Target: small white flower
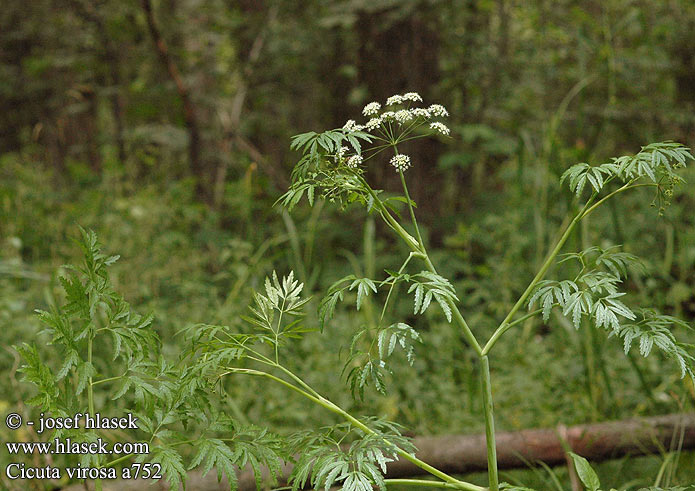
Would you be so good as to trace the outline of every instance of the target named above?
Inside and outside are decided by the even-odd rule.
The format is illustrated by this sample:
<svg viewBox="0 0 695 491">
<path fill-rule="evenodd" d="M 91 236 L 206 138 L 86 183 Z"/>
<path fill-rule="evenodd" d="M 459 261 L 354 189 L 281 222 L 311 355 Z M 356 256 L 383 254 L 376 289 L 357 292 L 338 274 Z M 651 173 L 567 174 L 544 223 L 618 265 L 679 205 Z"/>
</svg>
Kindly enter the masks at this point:
<svg viewBox="0 0 695 491">
<path fill-rule="evenodd" d="M 449 128 L 444 124 L 440 122 L 432 122 L 434 123 L 430 123 L 429 127 L 434 130 L 442 134 L 443 135 L 447 135 L 447 137 L 450 133 L 450 132 Z"/>
<path fill-rule="evenodd" d="M 430 119 L 431 115 L 429 110 L 424 108 L 415 108 L 411 110 L 411 113 L 416 117 L 422 117 L 426 119 Z"/>
<path fill-rule="evenodd" d="M 356 126 L 356 122 L 353 120 L 348 120 L 345 124 L 342 129 L 346 131 L 354 131 Z"/>
<path fill-rule="evenodd" d="M 410 157 L 406 155 L 402 154 L 398 154 L 390 159 L 390 164 L 393 165 L 396 170 L 400 172 L 407 170 L 411 165 Z"/>
<path fill-rule="evenodd" d="M 403 94 L 402 98 L 404 99 L 402 100 L 408 100 L 416 102 L 422 102 L 422 99 L 420 95 L 416 92 L 409 92 L 404 94 Z"/>
<path fill-rule="evenodd" d="M 362 156 L 360 155 L 354 155 L 347 159 L 346 165 L 351 168 L 357 168 L 359 164 L 361 164 L 363 160 Z"/>
<path fill-rule="evenodd" d="M 387 99 L 386 104 L 388 106 L 393 105 L 400 104 L 404 101 L 403 96 L 399 95 L 393 95 Z"/>
<path fill-rule="evenodd" d="M 432 104 L 429 108 L 429 112 L 434 116 L 436 116 L 445 117 L 449 115 L 448 111 L 444 108 L 444 106 L 437 104 Z"/>
<path fill-rule="evenodd" d="M 336 161 L 340 161 L 343 160 L 344 157 L 346 152 L 348 151 L 348 147 L 344 146 L 341 146 L 337 153 L 335 157 Z"/>
<path fill-rule="evenodd" d="M 364 116 L 368 116 L 376 114 L 381 108 L 381 104 L 377 102 L 371 102 L 363 108 L 363 112 L 362 112 Z"/>
<path fill-rule="evenodd" d="M 381 117 L 382 121 L 389 121 L 394 120 L 395 116 L 395 112 L 389 111 L 385 111 L 387 112 L 382 113 Z"/>
<path fill-rule="evenodd" d="M 396 112 L 394 116 L 395 120 L 399 122 L 401 124 L 403 124 L 413 119 L 413 116 L 409 110 L 404 109 Z"/>
<path fill-rule="evenodd" d="M 365 129 L 365 125 L 354 124 L 353 131 L 361 131 Z"/>
<path fill-rule="evenodd" d="M 378 128 L 382 123 L 382 118 L 378 117 L 376 118 L 372 118 L 365 124 L 365 128 L 368 130 L 372 130 Z"/>
</svg>

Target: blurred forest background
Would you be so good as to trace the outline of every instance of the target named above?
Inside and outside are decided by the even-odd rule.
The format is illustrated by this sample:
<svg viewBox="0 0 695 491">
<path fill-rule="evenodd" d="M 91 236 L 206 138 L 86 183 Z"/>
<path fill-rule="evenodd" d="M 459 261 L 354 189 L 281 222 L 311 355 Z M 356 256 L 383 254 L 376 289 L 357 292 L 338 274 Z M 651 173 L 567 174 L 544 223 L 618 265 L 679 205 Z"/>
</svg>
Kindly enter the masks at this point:
<svg viewBox="0 0 695 491">
<path fill-rule="evenodd" d="M 0 12 L 0 338 L 5 349 L 0 352 L 0 409 L 18 408 L 30 394 L 15 372 L 19 362 L 10 345 L 35 339 L 49 360 L 58 355 L 45 345 L 32 309 L 45 307 L 57 293 L 56 269 L 79 258 L 76 223 L 95 230 L 108 252 L 122 255 L 112 272 L 119 291 L 141 312 L 154 311 L 156 328 L 170 357 L 179 353 L 175 332 L 195 322 L 237 324 L 254 289 L 272 269 L 284 274 L 292 268 L 315 296 L 345 273 L 379 277 L 382 269 L 395 267 L 404 250 L 360 210 L 341 213 L 330 206 L 300 207 L 291 215 L 271 206 L 287 186 L 296 155 L 289 150 L 290 135 L 342 126 L 347 119 L 359 119 L 363 104 L 405 91 L 418 91 L 428 103 L 441 103 L 449 110 L 452 138 L 419 143 L 409 150 L 415 165 L 408 173 L 421 224 L 439 267 L 453 279 L 472 329 L 486 339 L 534 274 L 565 215 L 572 197 L 558 182 L 561 173 L 576 162 L 600 163 L 614 156 L 636 153 L 642 144 L 669 139 L 695 146 L 695 4 L 690 0 L 535 0 L 307 0 L 300 2 L 273 0 L 33 0 L 5 2 Z M 548 323 L 533 320 L 501 342 L 492 364 L 498 428 L 509 430 L 693 410 L 693 388 L 670 363 L 655 357 L 623 356 L 621 343 L 588 329 L 576 330 L 562 317 L 553 315 Z M 322 335 L 309 336 L 295 347 L 297 369 L 317 387 L 352 411 L 387 415 L 419 434 L 482 432 L 481 403 L 472 359 L 462 354 L 464 341 L 437 316 L 414 323 L 433 350 L 417 359 L 414 376 L 405 362 L 395 372 L 387 398 L 368 393 L 364 401 L 353 401 L 341 382 L 336 340 L 348 342 L 355 327 L 376 313 L 366 308 L 358 314 L 346 309 L 330 326 L 331 348 Z M 660 218 L 648 191 L 634 193 L 591 216 L 591 224 L 567 244 L 566 251 L 581 250 L 584 244 L 621 245 L 644 259 L 645 272 L 634 272 L 626 287 L 633 306 L 652 306 L 693 323 L 695 311 L 695 171 L 687 169 L 688 184 L 677 188 L 672 204 Z M 239 416 L 282 432 L 328 418 L 280 389 L 253 379 L 229 387 Z M 652 484 L 665 458 L 657 456 L 608 462 L 599 468 L 605 488 L 635 479 L 633 486 Z M 671 484 L 695 481 L 695 458 L 690 453 L 669 467 Z M 385 164 L 368 172 L 378 188 L 397 190 L 396 174 Z M 526 478 L 543 490 L 550 476 L 544 471 Z M 695 335 L 685 332 L 678 338 L 695 343 Z M 557 469 L 558 478 L 567 482 L 567 469 Z M 405 318 L 411 314 L 408 302 L 400 306 Z"/>
</svg>

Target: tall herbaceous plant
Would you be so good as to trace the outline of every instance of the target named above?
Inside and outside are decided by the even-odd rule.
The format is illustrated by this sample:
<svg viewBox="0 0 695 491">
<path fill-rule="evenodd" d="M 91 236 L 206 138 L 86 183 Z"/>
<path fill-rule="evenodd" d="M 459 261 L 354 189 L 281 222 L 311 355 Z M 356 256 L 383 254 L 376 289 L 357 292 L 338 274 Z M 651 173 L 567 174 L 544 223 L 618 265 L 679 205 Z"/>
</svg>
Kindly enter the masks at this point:
<svg viewBox="0 0 695 491">
<path fill-rule="evenodd" d="M 38 385 L 41 393 L 31 402 L 56 415 L 68 415 L 75 410 L 92 413 L 107 402 L 95 392 L 106 387 L 112 401 L 125 400 L 141 421 L 139 438 L 154 445 L 151 455 L 130 454 L 110 459 L 96 457 L 82 461 L 104 469 L 147 460 L 156 463 L 176 489 L 189 470 L 198 467 L 227 475 L 233 488 L 236 484 L 236 469 L 250 464 L 260 487 L 265 466 L 275 484 L 282 471 L 281 460 L 293 464 L 289 480 L 292 489 L 342 487 L 348 491 L 384 490 L 389 484 L 446 487 L 472 491 L 516 489 L 498 480 L 489 359 L 501 337 L 536 315 L 546 320 L 555 308 L 577 328 L 588 324 L 622 340 L 626 354 L 634 345 L 644 357 L 658 349 L 671 359 L 683 378 L 695 379 L 693 350 L 678 340 L 677 331 L 690 327 L 682 321 L 648 308 L 633 307 L 620 288 L 636 257 L 617 248 L 603 249 L 597 246 L 561 255 L 560 261 L 576 261 L 578 273 L 572 278 L 544 279 L 576 226 L 609 200 L 640 187 L 651 189 L 660 212 L 668 205 L 674 186 L 682 181 L 677 172 L 694 156 L 681 144 L 669 142 L 646 145 L 636 155 L 619 157 L 599 165 L 580 163 L 569 168 L 561 178 L 576 196 L 572 212 L 542 265 L 488 340 L 483 340 L 459 309 L 460 295 L 431 259 L 421 233 L 407 185 L 409 168 L 431 162 L 417 162 L 399 150 L 403 143 L 420 138 L 448 136 L 447 110 L 440 104 L 424 105 L 420 94 L 410 92 L 364 106 L 364 123 L 349 120 L 342 128 L 294 136 L 291 147 L 303 154 L 293 170 L 291 187 L 277 202 L 290 210 L 304 198 L 312 207 L 319 197 L 344 208 L 353 204 L 380 218 L 410 252 L 380 278 L 349 276 L 335 280 L 318 304 L 318 327 L 303 323 L 308 301 L 301 282 L 291 272 L 282 277 L 274 273 L 255 294 L 246 320 L 250 332 L 240 333 L 225 325 L 197 325 L 190 328 L 190 347 L 176 364 L 165 360 L 151 326 L 152 318 L 137 316 L 113 289 L 105 269 L 117 258 L 103 255 L 93 233 L 83 232 L 84 266 L 62 281 L 68 303 L 41 314 L 56 345 L 62 346 L 66 361 L 61 369 L 54 372 L 41 362 L 36 348 L 26 345 L 18 348 L 24 359 L 26 379 Z M 357 311 L 369 295 L 383 301 L 377 325 L 356 330 L 345 361 L 347 387 L 358 398 L 370 387 L 384 394 L 392 355 L 402 349 L 411 365 L 428 337 L 395 315 L 396 302 L 412 302 L 414 315 L 438 308 L 452 329 L 460 329 L 469 349 L 478 357 L 486 433 L 489 488 L 460 480 L 420 460 L 398 424 L 379 418 L 357 418 L 323 395 L 285 364 L 287 343 L 318 329 L 328 331 L 336 307 L 350 291 L 355 292 Z M 282 437 L 230 417 L 220 396 L 224 377 L 261 377 L 342 417 L 343 423 Z M 369 184 L 366 169 L 385 160 L 399 177 L 403 195 L 387 195 Z M 387 462 L 405 458 L 437 480 L 385 479 Z M 598 489 L 598 480 L 585 459 L 572 455 L 580 477 L 589 489 Z M 109 345 L 100 338 L 113 337 L 113 363 L 98 370 L 93 350 Z M 182 448 L 193 446 L 193 458 L 185 463 Z M 80 437 L 96 439 L 94 431 Z M 395 209 L 408 208 L 402 217 Z M 189 428 L 203 428 L 194 435 Z M 86 403 L 79 395 L 86 391 Z"/>
<path fill-rule="evenodd" d="M 379 294 L 383 302 L 377 328 L 365 327 L 355 333 L 346 363 L 347 383 L 356 397 L 370 386 L 385 394 L 385 374 L 389 372 L 389 357 L 398 349 L 404 350 L 411 365 L 420 343 L 427 342 L 414 327 L 392 316 L 392 305 L 407 296 L 416 315 L 436 304 L 454 330 L 460 329 L 470 349 L 478 356 L 486 430 L 489 490 L 500 489 L 496 458 L 494 418 L 489 363 L 495 345 L 505 333 L 531 317 L 540 316 L 547 321 L 552 309 L 558 308 L 578 330 L 585 318 L 594 328 L 601 328 L 622 340 L 627 353 L 634 344 L 645 357 L 656 347 L 673 360 L 682 377 L 694 378 L 693 357 L 688 345 L 679 342 L 673 331 L 689 327 L 684 322 L 651 309 L 630 307 L 620 289 L 629 267 L 637 258 L 616 248 L 604 249 L 596 246 L 562 256 L 562 261 L 578 261 L 579 273 L 573 278 L 550 280 L 543 279 L 577 225 L 607 201 L 639 186 L 653 188 L 660 214 L 668 203 L 675 185 L 683 181 L 677 172 L 694 156 L 681 144 L 668 142 L 646 145 L 637 155 L 619 157 L 601 165 L 577 164 L 568 169 L 561 178 L 576 195 L 576 210 L 537 273 L 487 341 L 480 340 L 459 309 L 459 296 L 449 280 L 439 272 L 431 259 L 421 233 L 407 185 L 408 169 L 414 165 L 433 165 L 429 162 L 415 162 L 398 148 L 406 141 L 451 133 L 444 122 L 449 112 L 440 104 L 425 105 L 419 93 L 411 92 L 390 97 L 384 103 L 372 102 L 363 107 L 364 124 L 350 120 L 341 128 L 320 133 L 310 132 L 294 136 L 291 147 L 303 154 L 292 173 L 292 185 L 278 202 L 290 210 L 305 197 L 312 207 L 319 197 L 344 207 L 353 204 L 361 205 L 367 214 L 377 215 L 410 251 L 401 264 L 381 278 L 360 278 L 352 275 L 336 280 L 319 303 L 320 329 L 325 328 L 346 291 L 356 290 L 358 311 L 366 296 Z M 224 367 L 224 373 L 263 376 L 281 384 L 346 419 L 346 425 L 313 434 L 296 445 L 300 456 L 291 478 L 295 489 L 310 481 L 312 486 L 328 488 L 340 484 L 347 490 L 383 488 L 391 481 L 383 477 L 386 462 L 399 458 L 406 459 L 437 478 L 449 486 L 473 491 L 481 487 L 459 480 L 419 460 L 397 426 L 382 420 L 359 420 L 318 393 L 298 375 L 283 367 L 279 353 L 283 341 L 301 333 L 302 286 L 290 275 L 280 280 L 276 276 L 266 282 L 265 292 L 256 294 L 251 321 L 259 330 L 255 336 L 231 337 L 226 345 L 240 348 L 240 357 L 259 363 L 259 368 Z M 400 179 L 403 195 L 387 197 L 368 183 L 365 170 L 383 151 Z M 359 436 L 347 450 L 334 444 L 351 432 Z M 396 203 L 407 204 L 407 218 L 403 219 L 393 210 Z"/>
</svg>

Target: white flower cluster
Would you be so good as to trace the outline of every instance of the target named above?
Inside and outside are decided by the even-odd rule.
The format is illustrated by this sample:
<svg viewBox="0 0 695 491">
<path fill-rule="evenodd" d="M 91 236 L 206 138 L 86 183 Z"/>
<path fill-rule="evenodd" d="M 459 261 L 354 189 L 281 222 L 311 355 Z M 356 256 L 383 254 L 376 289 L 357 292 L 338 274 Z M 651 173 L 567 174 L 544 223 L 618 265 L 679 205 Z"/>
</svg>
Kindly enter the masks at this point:
<svg viewBox="0 0 695 491">
<path fill-rule="evenodd" d="M 366 105 L 363 109 L 362 113 L 364 116 L 368 116 L 376 114 L 381 108 L 381 104 L 377 102 L 370 102 L 370 103 Z"/>
<path fill-rule="evenodd" d="M 340 147 L 340 148 L 336 154 L 336 161 L 340 161 L 344 158 L 347 151 L 348 151 L 348 147 L 344 146 Z"/>
<path fill-rule="evenodd" d="M 379 127 L 382 123 L 382 117 L 375 117 L 377 118 L 372 118 L 365 124 L 365 128 L 370 131 L 375 129 Z"/>
<path fill-rule="evenodd" d="M 404 99 L 402 100 L 407 100 L 417 102 L 421 102 L 423 101 L 420 95 L 416 92 L 409 92 L 404 94 L 403 94 L 402 98 Z"/>
<path fill-rule="evenodd" d="M 390 159 L 390 163 L 398 172 L 402 172 L 408 169 L 411 165 L 411 161 L 409 156 L 402 154 L 398 154 Z"/>
<path fill-rule="evenodd" d="M 422 102 L 421 96 L 416 92 L 409 92 L 402 95 L 394 95 L 388 98 L 386 102 L 386 106 L 401 104 L 406 101 Z"/>
<path fill-rule="evenodd" d="M 364 129 L 364 125 L 359 125 L 353 120 L 348 120 L 342 128 L 345 131 L 361 131 Z"/>
<path fill-rule="evenodd" d="M 433 122 L 429 124 L 430 129 L 437 131 L 443 135 L 447 136 L 451 133 L 450 132 L 449 128 L 444 124 L 440 122 Z"/>
<path fill-rule="evenodd" d="M 445 117 L 449 115 L 448 111 L 442 105 L 438 104 L 432 104 L 428 109 L 432 116 L 439 117 Z"/>
<path fill-rule="evenodd" d="M 347 159 L 346 165 L 351 168 L 357 168 L 359 164 L 361 164 L 363 160 L 362 156 L 360 155 L 354 155 Z"/>
<path fill-rule="evenodd" d="M 413 116 L 410 110 L 403 109 L 398 111 L 394 114 L 394 118 L 398 123 L 403 124 L 413 119 Z"/>
<path fill-rule="evenodd" d="M 404 100 L 402 95 L 393 95 L 387 99 L 386 104 L 387 106 L 401 104 Z"/>
<path fill-rule="evenodd" d="M 413 103 L 422 103 L 424 99 L 416 92 L 407 92 L 388 97 L 384 105 L 377 101 L 370 102 L 363 107 L 362 115 L 368 118 L 365 124 L 358 124 L 353 120 L 348 120 L 343 127 L 345 132 L 363 131 L 372 132 L 384 127 L 388 123 L 389 127 L 382 130 L 388 135 L 394 130 L 390 125 L 396 122 L 399 127 L 413 122 L 418 125 L 428 123 L 429 129 L 433 132 L 446 136 L 450 136 L 450 129 L 442 122 L 434 120 L 434 118 L 443 118 L 449 116 L 447 109 L 439 104 L 433 104 L 428 107 L 408 107 Z M 346 156 L 347 148 L 342 147 L 336 156 L 336 162 L 343 162 L 351 168 L 356 168 L 364 161 L 361 155 Z M 390 163 L 397 171 L 402 172 L 411 167 L 410 156 L 399 154 L 390 159 Z"/>
</svg>

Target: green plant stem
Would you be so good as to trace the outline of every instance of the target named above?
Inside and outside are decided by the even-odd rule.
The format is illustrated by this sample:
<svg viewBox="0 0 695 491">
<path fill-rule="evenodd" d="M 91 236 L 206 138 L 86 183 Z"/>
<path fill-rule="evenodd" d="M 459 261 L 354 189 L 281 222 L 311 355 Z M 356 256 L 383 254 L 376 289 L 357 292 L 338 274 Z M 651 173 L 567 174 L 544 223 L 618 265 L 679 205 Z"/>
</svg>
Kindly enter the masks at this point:
<svg viewBox="0 0 695 491">
<path fill-rule="evenodd" d="M 382 321 L 384 317 L 397 281 L 394 280 L 391 284 L 380 316 L 380 321 Z M 405 269 L 410 261 L 417 253 L 411 252 L 408 256 L 399 270 L 398 275 L 402 274 Z"/>
<path fill-rule="evenodd" d="M 633 179 L 621 187 L 605 196 L 605 197 L 598 201 L 592 206 L 581 213 L 580 219 L 581 219 L 587 216 L 591 213 L 599 206 L 605 202 L 612 197 L 620 193 L 630 189 L 641 187 L 648 187 L 659 186 L 655 183 L 651 183 L 633 184 L 637 179 Z"/>
<path fill-rule="evenodd" d="M 490 491 L 499 491 L 499 480 L 498 476 L 496 446 L 494 420 L 493 401 L 492 396 L 489 365 L 489 361 L 487 356 L 481 356 L 481 377 L 485 418 L 488 469 L 489 487 Z"/>
<path fill-rule="evenodd" d="M 578 214 L 573 219 L 569 224 L 555 246 L 546 258 L 541 268 L 496 330 L 486 344 L 482 351 L 482 356 L 486 356 L 499 338 L 503 332 L 507 330 L 507 326 L 512 318 L 523 305 L 536 286 L 543 278 L 552 265 L 555 259 L 576 226 L 579 222 L 588 212 L 592 203 L 596 196 L 595 192 Z"/>
<path fill-rule="evenodd" d="M 402 170 L 399 170 L 400 179 L 404 190 L 411 218 L 416 234 L 417 239 L 420 245 L 420 247 L 424 249 L 424 244 L 419 228 L 414 212 L 411 199 L 409 193 L 406 183 L 404 175 Z"/>
<path fill-rule="evenodd" d="M 421 236 L 410 197 L 406 182 L 402 171 L 399 171 L 404 192 L 407 200 L 413 226 L 416 232 L 418 243 L 418 249 L 422 254 L 422 258 L 431 273 L 438 274 L 436 269 L 429 257 L 425 246 Z M 452 311 L 453 317 L 462 330 L 467 341 L 480 357 L 482 354 L 482 349 L 479 343 L 456 304 L 453 300 L 447 297 L 446 301 Z"/>
<path fill-rule="evenodd" d="M 593 193 L 582 209 L 573 219 L 567 227 L 553 249 L 548 255 L 541 268 L 524 292 L 486 344 L 482 351 L 482 355 L 487 355 L 499 338 L 508 328 L 509 321 L 523 304 L 536 286 L 538 282 L 542 280 L 571 233 L 579 222 L 586 217 L 602 204 L 612 197 L 629 189 L 656 186 L 657 184 L 653 183 L 633 184 L 637 179 L 633 179 L 614 191 L 610 193 L 598 201 L 593 203 L 597 196 L 596 192 Z"/>
<path fill-rule="evenodd" d="M 119 375 L 121 376 L 116 376 L 102 379 L 92 382 L 90 382 L 90 385 L 93 386 L 104 383 L 106 383 L 120 379 L 124 377 L 126 375 Z"/>
<path fill-rule="evenodd" d="M 362 177 L 359 177 L 361 183 L 367 190 L 378 209 L 382 217 L 388 226 L 394 230 L 406 243 L 413 252 L 423 253 L 420 247 L 420 243 L 405 230 L 391 214 L 378 197 L 374 191 Z"/>
<path fill-rule="evenodd" d="M 435 487 L 439 488 L 460 489 L 457 485 L 450 483 L 438 481 L 433 481 L 421 479 L 385 479 L 384 481 L 386 485 L 412 486 Z"/>
<path fill-rule="evenodd" d="M 350 414 L 329 400 L 318 394 L 316 396 L 297 386 L 267 372 L 251 369 L 228 367 L 227 372 L 222 374 L 222 376 L 234 373 L 238 373 L 265 377 L 277 382 L 298 393 L 319 405 L 332 412 L 339 415 L 351 423 L 357 428 L 370 435 L 378 436 L 380 435 Z M 485 488 L 463 481 L 458 480 L 422 461 L 413 455 L 399 448 L 394 446 L 395 453 L 434 476 L 439 478 L 448 483 L 452 484 L 458 489 L 462 489 L 468 491 L 485 491 Z M 284 373 L 291 373 L 289 370 L 283 367 Z M 293 378 L 299 379 L 300 378 L 293 374 Z"/>
<path fill-rule="evenodd" d="M 495 331 L 483 350 L 485 355 L 486 355 L 490 348 L 497 340 L 500 337 L 508 330 L 512 327 L 529 319 L 542 312 L 542 309 L 538 309 L 531 312 L 510 323 L 500 325 L 500 327 Z M 487 346 L 490 345 L 490 347 Z"/>
<path fill-rule="evenodd" d="M 88 379 L 88 409 L 90 416 L 94 417 L 95 412 L 93 387 L 94 383 L 91 375 Z M 92 366 L 93 358 L 93 340 L 94 334 L 90 334 L 88 341 L 88 362 L 90 366 Z M 102 483 L 100 479 L 95 479 L 95 491 L 102 491 Z"/>
<path fill-rule="evenodd" d="M 135 456 L 136 455 L 131 453 L 131 454 L 124 455 L 118 458 L 108 462 L 101 466 L 101 467 L 106 468 L 112 467 L 121 463 Z"/>
</svg>

